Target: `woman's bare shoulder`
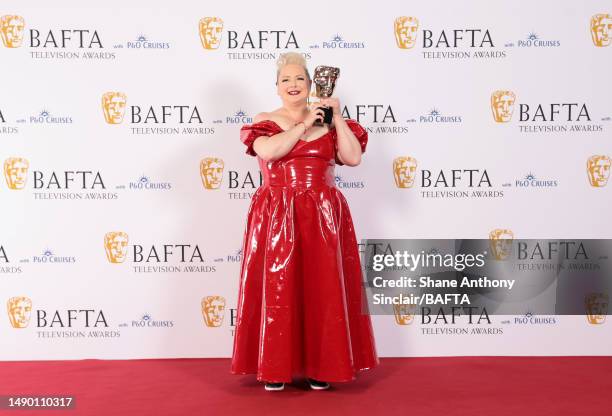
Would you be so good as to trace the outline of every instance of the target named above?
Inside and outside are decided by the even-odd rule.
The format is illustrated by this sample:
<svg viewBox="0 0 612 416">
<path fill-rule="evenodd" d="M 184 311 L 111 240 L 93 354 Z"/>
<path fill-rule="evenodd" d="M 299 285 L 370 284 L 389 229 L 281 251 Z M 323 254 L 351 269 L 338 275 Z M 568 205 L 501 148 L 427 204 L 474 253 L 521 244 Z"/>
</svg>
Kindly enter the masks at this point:
<svg viewBox="0 0 612 416">
<path fill-rule="evenodd" d="M 269 113 L 265 112 L 261 112 L 256 115 L 253 120 L 255 122 L 260 122 L 265 120 L 269 120 Z"/>
<path fill-rule="evenodd" d="M 281 109 L 277 109 L 269 112 L 263 112 L 259 113 L 254 117 L 253 122 L 260 122 L 265 120 L 269 120 L 273 121 L 282 126 L 288 123 L 285 116 L 282 113 Z"/>
</svg>

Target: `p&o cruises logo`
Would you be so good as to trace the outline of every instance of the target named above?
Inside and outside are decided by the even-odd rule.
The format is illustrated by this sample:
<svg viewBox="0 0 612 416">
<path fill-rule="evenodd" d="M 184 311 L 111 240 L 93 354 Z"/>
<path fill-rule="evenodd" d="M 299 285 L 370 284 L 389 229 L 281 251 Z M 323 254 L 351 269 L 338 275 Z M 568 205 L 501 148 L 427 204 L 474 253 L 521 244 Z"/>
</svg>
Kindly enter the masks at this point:
<svg viewBox="0 0 612 416">
<path fill-rule="evenodd" d="M 311 45 L 310 48 L 313 49 L 327 49 L 340 50 L 359 49 L 363 49 L 366 47 L 365 42 L 352 40 L 353 39 L 348 40 L 344 38 L 339 34 L 334 35 L 329 37 L 329 39 L 325 41 Z"/>
</svg>

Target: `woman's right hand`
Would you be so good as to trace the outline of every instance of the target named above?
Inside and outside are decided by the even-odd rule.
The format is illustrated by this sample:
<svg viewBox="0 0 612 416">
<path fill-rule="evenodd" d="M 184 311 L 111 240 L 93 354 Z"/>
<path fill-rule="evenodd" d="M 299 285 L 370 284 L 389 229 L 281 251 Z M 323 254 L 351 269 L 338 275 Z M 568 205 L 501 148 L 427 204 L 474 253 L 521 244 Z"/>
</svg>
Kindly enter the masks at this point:
<svg viewBox="0 0 612 416">
<path fill-rule="evenodd" d="M 303 121 L 307 129 L 308 128 L 309 128 L 313 126 L 313 125 L 317 120 L 322 121 L 324 117 L 324 111 L 320 108 L 320 104 L 316 103 L 313 103 L 308 115 L 306 117 Z"/>
</svg>

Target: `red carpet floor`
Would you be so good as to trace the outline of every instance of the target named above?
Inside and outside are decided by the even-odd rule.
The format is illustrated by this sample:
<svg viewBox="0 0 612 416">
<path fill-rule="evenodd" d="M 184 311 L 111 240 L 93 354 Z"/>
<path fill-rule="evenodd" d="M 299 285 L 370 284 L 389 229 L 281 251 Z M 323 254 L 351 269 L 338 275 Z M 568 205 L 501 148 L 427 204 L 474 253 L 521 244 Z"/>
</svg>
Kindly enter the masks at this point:
<svg viewBox="0 0 612 416">
<path fill-rule="evenodd" d="M 106 416 L 139 415 L 302 415 L 462 415 L 525 416 L 612 415 L 612 357 L 452 357 L 448 358 L 385 358 L 376 369 L 360 373 L 356 382 L 335 384 L 328 391 L 310 391 L 303 380 L 297 380 L 282 392 L 266 392 L 253 376 L 236 376 L 229 373 L 229 359 L 115 360 L 0 362 L 0 396 L 26 394 L 36 395 L 62 394 L 75 396 L 76 408 L 71 410 L 0 410 L 0 414 L 16 415 L 102 415 Z"/>
</svg>

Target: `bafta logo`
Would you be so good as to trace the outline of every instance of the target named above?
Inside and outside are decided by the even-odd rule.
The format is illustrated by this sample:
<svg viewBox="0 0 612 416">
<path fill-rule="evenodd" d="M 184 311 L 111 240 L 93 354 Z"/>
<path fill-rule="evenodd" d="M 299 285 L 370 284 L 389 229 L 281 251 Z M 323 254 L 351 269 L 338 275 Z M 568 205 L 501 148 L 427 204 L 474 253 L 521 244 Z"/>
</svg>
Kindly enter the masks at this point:
<svg viewBox="0 0 612 416">
<path fill-rule="evenodd" d="M 118 124 L 122 123 L 124 115 L 127 102 L 126 94 L 119 92 L 105 92 L 102 97 L 102 107 L 105 119 L 107 123 L 112 124 Z"/>
<path fill-rule="evenodd" d="M 590 27 L 591 36 L 593 41 L 594 45 L 598 47 L 602 47 L 609 46 L 611 42 L 612 26 L 612 15 L 608 14 L 596 14 L 591 18 Z"/>
<path fill-rule="evenodd" d="M 503 123 L 510 121 L 513 115 L 514 105 L 516 98 L 515 94 L 511 91 L 498 90 L 494 92 L 491 96 L 491 106 L 493 117 L 496 122 Z"/>
<path fill-rule="evenodd" d="M 25 24 L 23 17 L 15 15 L 5 15 L 0 18 L 0 33 L 4 46 L 8 48 L 16 48 L 20 47 L 22 43 Z"/>
<path fill-rule="evenodd" d="M 490 248 L 493 255 L 496 260 L 503 260 L 507 259 L 510 255 L 512 250 L 512 244 L 514 236 L 512 231 L 508 229 L 493 229 L 489 234 L 489 238 Z"/>
<path fill-rule="evenodd" d="M 594 155 L 589 157 L 587 161 L 587 171 L 589 179 L 590 185 L 594 187 L 603 187 L 607 185 L 608 179 L 610 175 L 611 159 L 608 155 Z"/>
<path fill-rule="evenodd" d="M 27 179 L 27 174 L 29 166 L 28 160 L 18 157 L 11 157 L 6 159 L 4 163 L 4 173 L 7 185 L 9 189 L 16 190 L 20 190 L 24 189 Z"/>
<path fill-rule="evenodd" d="M 224 166 L 224 162 L 221 158 L 207 157 L 201 160 L 200 165 L 200 172 L 201 178 L 204 188 L 209 189 L 219 189 L 220 185 L 221 185 Z"/>
<path fill-rule="evenodd" d="M 394 159 L 393 164 L 393 171 L 395 183 L 398 188 L 412 188 L 416 177 L 417 161 L 413 158 L 408 156 L 406 157 L 398 157 Z"/>
<path fill-rule="evenodd" d="M 21 296 L 8 298 L 7 306 L 9 319 L 11 324 L 13 328 L 26 328 L 29 324 L 32 306 L 32 302 L 29 298 Z"/>
<path fill-rule="evenodd" d="M 223 19 L 216 17 L 205 17 L 199 20 L 199 34 L 202 45 L 204 49 L 211 50 L 218 49 L 220 45 L 221 39 L 221 35 L 223 27 Z"/>
<path fill-rule="evenodd" d="M 201 304 L 202 313 L 206 326 L 211 327 L 220 327 L 223 322 L 225 311 L 225 299 L 221 296 L 207 296 L 202 299 Z"/>
<path fill-rule="evenodd" d="M 588 323 L 593 325 L 604 324 L 608 311 L 609 298 L 607 294 L 603 293 L 592 293 L 585 296 L 585 304 L 587 316 Z"/>
<path fill-rule="evenodd" d="M 105 234 L 104 239 L 104 246 L 107 258 L 109 262 L 114 263 L 123 263 L 127 257 L 128 237 L 127 233 L 118 231 L 119 232 L 109 232 Z"/>
<path fill-rule="evenodd" d="M 396 43 L 399 48 L 404 49 L 410 49 L 414 47 L 416 43 L 417 37 L 417 32 L 419 24 L 418 19 L 414 17 L 401 16 L 396 18 L 394 22 L 394 28 Z"/>
<path fill-rule="evenodd" d="M 397 325 L 409 325 L 413 323 L 416 309 L 416 304 L 394 304 L 393 307 L 395 319 Z"/>
</svg>

